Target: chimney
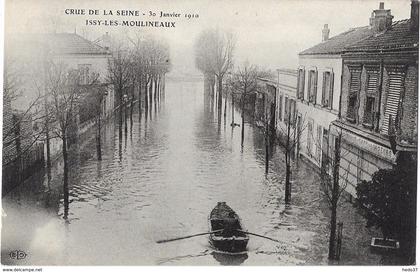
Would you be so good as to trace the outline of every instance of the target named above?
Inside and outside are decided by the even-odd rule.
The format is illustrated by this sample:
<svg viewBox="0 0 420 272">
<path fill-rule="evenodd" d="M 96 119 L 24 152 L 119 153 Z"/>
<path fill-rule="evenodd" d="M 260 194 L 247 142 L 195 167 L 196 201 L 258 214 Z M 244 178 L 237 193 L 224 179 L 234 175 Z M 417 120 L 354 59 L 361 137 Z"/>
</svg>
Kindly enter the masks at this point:
<svg viewBox="0 0 420 272">
<path fill-rule="evenodd" d="M 411 3 L 411 8 L 410 25 L 410 29 L 413 31 L 417 31 L 419 28 L 419 20 L 418 22 L 419 16 L 419 1 L 417 0 L 412 0 Z"/>
<path fill-rule="evenodd" d="M 108 32 L 107 32 L 103 35 L 102 40 L 102 46 L 107 50 L 111 49 L 110 48 L 111 40 L 111 38 Z"/>
<path fill-rule="evenodd" d="M 327 41 L 329 39 L 329 35 L 330 29 L 328 28 L 328 24 L 324 24 L 324 28 L 322 30 L 322 42 Z"/>
<path fill-rule="evenodd" d="M 392 17 L 391 12 L 390 8 L 389 10 L 384 9 L 384 3 L 380 1 L 379 8 L 379 9 L 373 11 L 371 15 L 370 21 L 370 25 L 371 29 L 373 29 L 375 33 L 379 33 L 384 31 L 390 28 L 392 24 L 393 15 Z"/>
</svg>

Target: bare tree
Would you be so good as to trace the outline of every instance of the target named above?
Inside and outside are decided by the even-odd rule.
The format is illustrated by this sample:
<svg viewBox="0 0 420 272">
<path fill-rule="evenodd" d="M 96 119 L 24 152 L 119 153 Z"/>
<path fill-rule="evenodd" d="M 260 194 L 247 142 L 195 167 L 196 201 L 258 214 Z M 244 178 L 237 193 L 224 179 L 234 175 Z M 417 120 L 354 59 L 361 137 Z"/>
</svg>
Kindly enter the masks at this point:
<svg viewBox="0 0 420 272">
<path fill-rule="evenodd" d="M 104 114 L 103 110 L 104 98 L 108 95 L 107 86 L 109 84 L 101 84 L 98 82 L 91 82 L 91 87 L 88 93 L 86 98 L 84 99 L 83 106 L 88 112 L 89 116 L 95 120 L 96 134 L 96 139 L 97 159 L 102 161 L 102 145 L 101 141 L 102 127 L 102 117 Z"/>
<path fill-rule="evenodd" d="M 68 199 L 68 157 L 69 135 L 70 129 L 74 127 L 77 124 L 78 104 L 82 94 L 90 91 L 93 85 L 97 83 L 98 74 L 94 73 L 87 74 L 82 71 L 68 69 L 64 64 L 60 63 L 49 62 L 46 72 L 47 72 L 46 88 L 50 97 L 49 102 L 49 112 L 53 115 L 55 127 L 54 134 L 61 139 L 62 143 L 63 166 L 64 180 L 64 195 L 65 199 Z"/>
<path fill-rule="evenodd" d="M 296 113 L 295 109 L 292 109 L 289 103 L 289 109 L 285 112 L 287 112 L 284 117 L 285 119 L 285 127 L 280 126 L 279 131 L 279 136 L 278 143 L 284 150 L 286 170 L 285 187 L 285 203 L 290 205 L 291 197 L 291 185 L 290 181 L 292 173 L 291 167 L 292 157 L 300 140 L 302 133 L 306 129 L 306 125 L 303 118 L 300 123 L 298 120 L 298 116 Z"/>
<path fill-rule="evenodd" d="M 43 97 L 40 92 L 37 92 L 35 96 L 31 98 L 29 102 L 25 108 L 19 110 L 18 114 L 13 113 L 12 104 L 16 102 L 21 96 L 24 83 L 24 74 L 30 72 L 23 69 L 20 62 L 7 56 L 5 62 L 3 92 L 3 101 L 4 107 L 3 118 L 3 134 L 2 138 L 3 142 L 3 146 L 15 146 L 16 152 L 9 153 L 4 150 L 2 164 L 3 167 L 20 161 L 25 158 L 37 142 L 41 140 L 43 135 L 44 130 L 42 129 L 30 135 L 21 135 L 21 131 L 23 127 L 32 126 L 32 122 L 36 123 L 43 120 L 45 118 L 44 114 L 40 114 L 39 109 Z M 22 140 L 24 140 L 26 144 L 22 144 Z M 20 139 L 23 137 L 26 139 Z"/>
<path fill-rule="evenodd" d="M 314 141 L 318 148 L 322 153 L 322 165 L 320 171 L 320 177 L 321 189 L 325 196 L 328 202 L 331 214 L 330 219 L 329 253 L 328 258 L 332 260 L 339 258 L 338 249 L 339 245 L 337 243 L 337 210 L 340 199 L 347 186 L 349 169 L 344 172 L 342 178 L 340 178 L 340 169 L 344 170 L 341 166 L 341 158 L 347 154 L 342 151 L 342 140 L 343 134 L 341 130 L 337 131 L 334 143 L 330 146 L 329 140 L 326 146 L 323 147 L 321 141 Z M 324 150 L 322 151 L 322 146 Z"/>
<path fill-rule="evenodd" d="M 257 92 L 264 93 L 263 90 L 260 90 L 257 83 L 258 79 L 262 77 L 266 77 L 267 75 L 266 71 L 260 70 L 257 66 L 249 64 L 250 63 L 246 61 L 243 65 L 238 67 L 236 71 L 227 79 L 229 80 L 228 84 L 231 88 L 232 94 L 238 95 L 240 97 L 241 109 L 241 117 L 242 121 L 241 126 L 241 147 L 243 147 L 244 139 L 245 108 L 246 100 L 250 94 L 259 93 Z M 232 100 L 233 102 L 233 95 Z M 233 113 L 232 116 L 233 119 Z"/>
<path fill-rule="evenodd" d="M 221 120 L 222 102 L 223 79 L 229 69 L 233 68 L 233 54 L 235 46 L 235 40 L 233 34 L 229 32 L 223 32 L 218 29 L 206 29 L 198 37 L 195 44 L 195 62 L 198 69 L 201 70 L 206 77 L 216 77 L 217 81 L 217 87 L 218 99 L 217 103 L 219 124 Z"/>
<path fill-rule="evenodd" d="M 132 69 L 133 67 L 130 59 L 130 55 L 127 49 L 124 49 L 120 46 L 115 46 L 113 50 L 113 58 L 109 59 L 108 68 L 108 76 L 107 81 L 114 86 L 114 90 L 118 97 L 119 117 L 119 138 L 122 139 L 123 108 L 125 107 L 124 95 L 128 96 L 127 95 L 128 90 L 131 88 L 133 82 L 132 79 L 133 73 Z"/>
</svg>

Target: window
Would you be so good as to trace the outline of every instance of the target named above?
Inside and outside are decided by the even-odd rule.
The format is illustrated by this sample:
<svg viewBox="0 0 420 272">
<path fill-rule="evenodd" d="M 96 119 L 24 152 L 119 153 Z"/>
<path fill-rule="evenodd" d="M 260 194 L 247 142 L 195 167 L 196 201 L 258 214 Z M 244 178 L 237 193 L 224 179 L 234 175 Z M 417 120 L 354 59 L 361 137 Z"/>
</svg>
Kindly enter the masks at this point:
<svg viewBox="0 0 420 272">
<path fill-rule="evenodd" d="M 313 131 L 313 120 L 308 120 L 308 125 L 307 130 L 308 128 L 307 138 L 307 142 L 306 147 L 307 145 L 307 151 L 308 155 L 312 157 L 312 149 Z"/>
<path fill-rule="evenodd" d="M 318 125 L 317 128 L 317 138 L 316 147 L 316 158 L 315 158 L 317 162 L 320 162 L 321 152 L 322 135 L 322 130 L 323 130 L 322 126 Z"/>
<path fill-rule="evenodd" d="M 377 95 L 378 77 L 378 72 L 368 72 L 367 77 L 366 98 L 365 109 L 364 107 L 363 125 L 366 127 L 373 129 L 376 111 L 377 98 L 378 94 Z"/>
<path fill-rule="evenodd" d="M 284 121 L 287 125 L 288 122 L 289 116 L 289 101 L 288 97 L 285 97 L 284 112 Z"/>
<path fill-rule="evenodd" d="M 295 115 L 296 105 L 296 101 L 292 99 L 289 99 L 289 109 L 290 119 L 291 125 L 294 125 L 295 123 Z"/>
<path fill-rule="evenodd" d="M 79 74 L 79 78 L 80 84 L 88 84 L 89 82 L 89 73 L 91 69 L 91 64 L 79 64 L 78 66 Z"/>
<path fill-rule="evenodd" d="M 346 115 L 347 120 L 353 123 L 355 123 L 356 122 L 357 114 L 358 98 L 361 84 L 361 70 L 351 70 L 350 79 L 350 85 L 348 97 L 348 102 L 347 117 Z"/>
<path fill-rule="evenodd" d="M 330 109 L 332 109 L 333 92 L 333 88 L 334 82 L 333 84 L 334 75 L 333 73 L 328 71 L 323 73 L 323 77 L 322 96 L 322 105 L 323 107 L 327 107 Z"/>
<path fill-rule="evenodd" d="M 317 88 L 317 71 L 315 70 L 311 70 L 309 71 L 308 86 L 308 98 L 309 102 L 316 104 Z"/>
<path fill-rule="evenodd" d="M 297 98 L 303 100 L 304 98 L 305 80 L 305 70 L 304 68 L 300 68 L 298 71 L 297 88 Z"/>
<path fill-rule="evenodd" d="M 398 111 L 400 107 L 400 99 L 403 88 L 403 84 L 405 75 L 402 73 L 389 73 L 389 88 L 387 91 L 387 96 L 386 101 L 383 121 L 382 126 L 382 133 L 386 135 L 388 134 L 389 125 L 389 121 L 391 118 L 393 122 L 397 123 L 397 117 Z"/>
<path fill-rule="evenodd" d="M 278 115 L 279 113 L 278 119 L 279 117 L 279 121 L 282 121 L 282 114 L 283 106 L 282 108 L 283 104 L 282 106 L 283 100 L 283 95 L 280 95 L 279 98 L 279 105 L 278 109 L 279 107 L 279 111 Z"/>
</svg>

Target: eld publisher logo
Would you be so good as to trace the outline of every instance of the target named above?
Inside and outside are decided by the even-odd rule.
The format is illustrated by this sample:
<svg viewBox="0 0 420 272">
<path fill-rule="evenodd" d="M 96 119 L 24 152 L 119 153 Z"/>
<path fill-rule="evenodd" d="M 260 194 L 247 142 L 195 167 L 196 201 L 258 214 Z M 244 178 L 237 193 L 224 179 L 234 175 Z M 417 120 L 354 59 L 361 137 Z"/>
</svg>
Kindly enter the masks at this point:
<svg viewBox="0 0 420 272">
<path fill-rule="evenodd" d="M 10 258 L 13 259 L 19 260 L 24 259 L 25 259 L 27 255 L 24 251 L 20 250 L 14 250 L 9 253 Z"/>
</svg>

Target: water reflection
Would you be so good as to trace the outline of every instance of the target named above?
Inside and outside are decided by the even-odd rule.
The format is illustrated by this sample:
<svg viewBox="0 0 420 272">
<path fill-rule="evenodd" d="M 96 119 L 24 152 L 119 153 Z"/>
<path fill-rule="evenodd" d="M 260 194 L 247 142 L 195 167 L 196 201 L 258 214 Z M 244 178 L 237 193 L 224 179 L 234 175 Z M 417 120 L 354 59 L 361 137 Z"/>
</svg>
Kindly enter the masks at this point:
<svg viewBox="0 0 420 272">
<path fill-rule="evenodd" d="M 237 254 L 229 254 L 227 253 L 214 251 L 214 252 L 211 253 L 215 260 L 222 265 L 226 266 L 227 265 L 240 265 L 244 263 L 247 258 L 248 260 L 248 255 L 247 253 Z"/>
</svg>

